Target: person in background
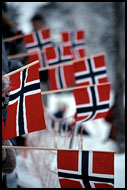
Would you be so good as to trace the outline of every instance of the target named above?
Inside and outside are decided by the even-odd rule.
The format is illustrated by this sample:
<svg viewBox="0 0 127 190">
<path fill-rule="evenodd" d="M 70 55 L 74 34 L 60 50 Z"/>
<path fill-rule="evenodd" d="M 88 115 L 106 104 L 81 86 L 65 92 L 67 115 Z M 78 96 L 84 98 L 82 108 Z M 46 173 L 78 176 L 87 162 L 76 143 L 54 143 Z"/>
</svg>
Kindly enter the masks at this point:
<svg viewBox="0 0 127 190">
<path fill-rule="evenodd" d="M 33 30 L 33 32 L 38 32 L 40 30 L 44 29 L 45 25 L 45 21 L 43 17 L 41 15 L 37 14 L 35 14 L 31 19 L 32 26 Z M 39 72 L 40 82 L 40 86 L 42 91 L 47 91 L 49 89 L 48 76 L 48 71 L 46 70 L 44 71 Z M 43 102 L 46 107 L 47 105 L 47 95 L 43 95 L 45 96 L 42 96 Z"/>
<path fill-rule="evenodd" d="M 67 105 L 63 102 L 58 102 L 57 106 L 57 110 L 53 115 L 54 117 L 59 119 L 63 119 L 67 110 Z M 66 125 L 66 121 L 64 122 L 60 121 L 59 123 L 59 127 L 58 132 L 61 133 L 62 128 L 64 132 L 65 130 Z M 52 120 L 52 128 L 56 127 L 55 126 L 55 122 L 56 121 Z"/>
<path fill-rule="evenodd" d="M 11 7 L 7 6 L 8 5 L 4 2 L 2 2 L 2 33 L 3 39 L 10 38 L 8 37 L 13 37 L 17 35 L 17 36 L 19 35 L 23 35 L 23 32 L 21 30 L 17 29 L 17 27 L 13 20 L 8 16 L 10 11 L 11 11 Z M 6 51 L 9 56 L 21 53 L 26 53 L 27 51 L 24 41 L 24 39 L 23 38 L 19 38 L 17 39 L 16 39 L 12 41 L 6 41 L 5 45 Z M 25 65 L 26 63 L 27 65 L 28 57 L 28 56 L 24 56 L 26 57 L 20 57 L 17 59 Z"/>
<path fill-rule="evenodd" d="M 44 28 L 45 24 L 44 18 L 38 14 L 36 14 L 32 17 L 31 21 L 33 29 L 33 31 L 37 32 L 38 31 Z"/>
<path fill-rule="evenodd" d="M 67 105 L 63 102 L 58 102 L 57 107 L 57 111 L 52 115 L 56 118 L 57 118 L 61 119 L 64 118 L 67 111 Z M 65 131 L 66 129 L 67 126 L 67 131 L 70 131 L 72 127 L 72 126 L 73 125 L 68 123 L 68 125 L 66 119 L 64 122 L 60 121 L 59 124 L 59 128 L 58 132 L 61 133 L 61 130 Z M 88 135 L 88 136 L 90 135 L 86 130 L 82 125 L 83 124 L 80 124 L 78 129 L 77 132 L 79 134 L 81 134 L 81 129 L 83 134 L 84 135 Z M 54 128 L 55 122 L 53 119 L 52 124 L 52 128 Z M 83 129 L 81 128 L 83 127 Z"/>
<path fill-rule="evenodd" d="M 56 118 L 64 118 L 64 116 L 67 110 L 67 105 L 66 104 L 62 102 L 58 102 L 57 107 L 58 107 L 57 111 L 53 114 Z"/>
</svg>

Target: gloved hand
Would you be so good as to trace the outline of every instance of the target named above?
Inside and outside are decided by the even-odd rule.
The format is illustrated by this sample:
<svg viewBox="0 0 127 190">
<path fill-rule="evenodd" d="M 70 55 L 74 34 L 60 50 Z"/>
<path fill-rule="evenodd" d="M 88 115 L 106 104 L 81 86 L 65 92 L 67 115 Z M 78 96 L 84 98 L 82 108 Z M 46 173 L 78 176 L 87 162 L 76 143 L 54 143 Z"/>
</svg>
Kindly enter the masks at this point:
<svg viewBox="0 0 127 190">
<path fill-rule="evenodd" d="M 3 149 L 2 147 L 2 172 L 9 174 L 13 172 L 16 167 L 16 158 L 14 150 L 10 149 Z M 12 146 L 11 142 L 8 140 L 6 141 L 2 141 L 2 145 L 7 146 Z"/>
<path fill-rule="evenodd" d="M 9 102 L 9 93 L 10 95 L 9 86 L 9 79 L 8 78 L 4 78 L 3 76 L 2 81 L 2 109 L 7 107 Z"/>
</svg>

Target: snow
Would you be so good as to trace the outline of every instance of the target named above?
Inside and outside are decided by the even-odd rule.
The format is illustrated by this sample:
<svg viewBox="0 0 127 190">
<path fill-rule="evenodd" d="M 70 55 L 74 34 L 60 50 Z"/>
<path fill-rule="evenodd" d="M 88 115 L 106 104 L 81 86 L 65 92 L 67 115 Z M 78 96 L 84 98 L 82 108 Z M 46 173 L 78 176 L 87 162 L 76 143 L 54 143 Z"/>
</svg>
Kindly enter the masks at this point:
<svg viewBox="0 0 127 190">
<path fill-rule="evenodd" d="M 122 154 L 116 154 L 115 159 L 115 175 L 116 173 L 115 182 L 115 187 L 118 188 L 125 188 L 125 154 L 124 153 Z"/>
<path fill-rule="evenodd" d="M 41 188 L 41 184 L 40 179 L 35 176 L 31 175 L 32 171 L 31 172 L 31 173 L 26 170 L 28 169 L 23 168 L 24 157 L 20 156 L 18 156 L 17 159 L 17 170 L 18 174 L 19 184 L 20 185 L 23 187 L 28 188 L 32 187 L 33 188 L 37 188 L 35 187 L 40 188 Z M 27 161 L 27 167 L 31 167 L 29 168 L 33 169 L 32 165 L 32 161 L 28 156 Z"/>
</svg>

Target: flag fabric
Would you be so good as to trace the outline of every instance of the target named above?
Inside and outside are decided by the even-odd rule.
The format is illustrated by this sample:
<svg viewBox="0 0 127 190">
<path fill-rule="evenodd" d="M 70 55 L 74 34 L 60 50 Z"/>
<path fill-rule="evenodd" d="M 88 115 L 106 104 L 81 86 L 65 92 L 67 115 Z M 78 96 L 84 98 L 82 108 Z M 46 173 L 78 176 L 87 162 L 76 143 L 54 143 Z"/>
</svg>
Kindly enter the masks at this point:
<svg viewBox="0 0 127 190">
<path fill-rule="evenodd" d="M 92 56 L 94 57 L 90 58 L 83 60 L 74 62 L 73 67 L 74 65 L 74 72 L 76 84 L 76 86 L 89 85 L 95 84 L 104 83 L 108 82 L 108 79 L 106 69 L 106 65 L 105 58 L 104 54 L 101 54 L 97 56 Z"/>
<path fill-rule="evenodd" d="M 47 127 L 45 126 L 44 113 L 43 106 L 41 96 L 40 84 L 38 68 L 39 68 L 39 64 L 34 64 L 36 65 L 31 66 L 28 68 L 14 74 L 10 76 L 10 94 L 8 108 L 7 118 L 6 122 L 2 136 L 3 140 L 11 139 L 12 138 L 28 133 L 36 131 L 45 129 Z"/>
<path fill-rule="evenodd" d="M 26 35 L 24 35 L 24 40 L 26 47 L 26 48 L 28 51 L 28 59 L 27 64 L 28 64 L 36 60 L 40 60 L 40 68 L 45 67 L 47 66 L 44 58 L 44 52 L 46 51 L 45 49 L 50 46 L 52 46 L 51 32 L 49 28 L 41 30 L 40 31 L 31 33 Z"/>
<path fill-rule="evenodd" d="M 109 152 L 89 151 L 74 151 L 72 150 L 68 151 L 64 150 L 61 150 L 57 151 L 57 167 L 59 180 L 61 188 L 89 188 L 87 189 L 96 188 L 114 188 L 114 153 Z"/>
<path fill-rule="evenodd" d="M 77 114 L 76 115 L 76 119 L 75 117 L 76 122 L 85 122 L 89 120 L 93 120 L 103 118 L 106 116 L 109 109 L 110 97 L 110 88 L 111 84 L 109 83 L 105 83 L 107 84 L 103 84 L 97 85 L 84 87 L 79 89 L 75 89 L 73 90 L 73 94 L 75 99 L 76 107 Z"/>
<path fill-rule="evenodd" d="M 36 51 L 34 50 L 41 52 L 42 52 L 42 51 L 44 48 L 49 46 L 52 45 L 51 34 L 50 29 L 48 28 L 46 29 L 44 29 L 39 31 L 24 35 L 24 40 L 26 47 L 28 51 Z"/>
<path fill-rule="evenodd" d="M 86 56 L 85 45 L 85 31 L 83 30 L 77 30 L 72 32 L 66 31 L 68 32 L 62 32 L 60 33 L 61 37 L 62 44 L 67 45 L 71 45 L 73 50 L 73 55 L 75 59 L 78 59 Z"/>
<path fill-rule="evenodd" d="M 50 90 L 54 90 L 61 89 L 73 86 L 74 84 L 75 86 L 75 80 L 74 76 L 73 65 L 71 64 L 63 66 L 62 66 L 55 68 L 50 69 L 48 70 L 49 82 Z"/>
<path fill-rule="evenodd" d="M 52 46 L 45 48 L 44 59 L 45 59 L 45 63 L 48 65 L 53 65 L 61 63 L 67 61 L 71 61 L 73 58 L 71 46 L 67 46 L 55 47 Z"/>
</svg>

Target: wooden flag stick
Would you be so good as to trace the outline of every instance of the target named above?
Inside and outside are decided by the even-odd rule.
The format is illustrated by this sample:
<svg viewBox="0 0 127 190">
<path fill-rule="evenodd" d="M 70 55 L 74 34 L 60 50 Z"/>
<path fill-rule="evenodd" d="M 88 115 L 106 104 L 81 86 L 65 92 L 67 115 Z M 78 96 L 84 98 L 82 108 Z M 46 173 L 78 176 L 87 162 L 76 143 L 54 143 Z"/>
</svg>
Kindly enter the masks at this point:
<svg viewBox="0 0 127 190">
<path fill-rule="evenodd" d="M 27 52 L 25 52 L 23 53 L 17 54 L 8 56 L 7 58 L 10 59 L 17 59 L 23 57 L 31 55 Z"/>
<path fill-rule="evenodd" d="M 37 60 L 29 64 L 18 69 L 4 75 L 1 77 L 8 77 L 16 73 L 21 71 L 34 65 L 40 62 L 38 61 L 40 60 Z"/>
<path fill-rule="evenodd" d="M 22 38 L 26 35 L 28 34 L 18 34 L 20 35 L 16 35 L 12 37 L 6 38 L 4 40 L 5 43 L 8 42 Z M 59 33 L 54 33 L 54 35 L 57 35 Z"/>
<path fill-rule="evenodd" d="M 103 51 L 102 53 L 96 54 L 94 54 L 90 56 L 85 57 L 75 60 L 68 61 L 58 64 L 49 66 L 42 68 L 44 67 L 40 68 L 39 67 L 39 71 L 44 71 L 50 69 L 56 68 L 60 66 L 64 66 L 67 65 L 72 64 L 78 61 L 82 61 L 92 57 L 96 57 L 101 55 L 105 55 L 105 54 Z"/>
<path fill-rule="evenodd" d="M 4 42 L 8 42 L 18 39 L 22 38 L 26 35 L 29 35 L 27 34 L 18 34 L 20 35 L 16 35 L 12 37 L 5 38 L 4 41 Z M 62 32 L 64 31 L 58 31 L 52 34 L 54 35 L 51 37 L 55 37 L 53 36 L 58 35 Z M 40 31 L 41 31 L 41 30 L 40 29 Z"/>
<path fill-rule="evenodd" d="M 20 35 L 16 35 L 12 37 L 5 38 L 4 41 L 5 43 L 8 42 L 22 38 L 26 35 L 28 34 L 18 34 Z M 56 35 L 61 32 L 56 32 L 58 33 L 54 33 L 53 35 Z"/>
<path fill-rule="evenodd" d="M 42 95 L 46 95 L 50 94 L 63 92 L 72 91 L 72 90 L 84 88 L 89 87 L 95 86 L 97 85 L 95 84 L 93 85 L 88 85 L 76 87 L 67 88 L 55 90 L 53 90 L 41 92 Z M 112 84 L 109 82 L 105 83 L 103 83 L 97 84 L 98 86 L 101 85 L 108 84 Z"/>
<path fill-rule="evenodd" d="M 10 42 L 14 40 L 21 39 L 19 38 L 24 38 L 25 35 L 28 35 L 26 34 L 20 34 L 12 37 L 6 38 L 3 40 L 6 44 L 6 42 Z M 54 33 L 54 35 L 57 35 L 59 33 Z M 54 37 L 54 36 L 53 35 L 53 37 Z"/>
<path fill-rule="evenodd" d="M 4 41 L 5 42 L 9 42 L 17 39 L 25 37 L 24 36 L 24 34 L 19 34 L 21 35 L 12 36 L 14 37 L 5 38 Z"/>
<path fill-rule="evenodd" d="M 40 150 L 55 151 L 60 151 L 58 150 L 67 151 L 81 151 L 77 149 L 65 149 L 55 148 L 41 147 L 34 147 L 20 146 L 2 146 L 3 149 L 17 149 L 32 150 Z M 106 152 L 113 153 L 117 153 L 119 152 L 105 151 L 100 151 L 100 150 L 98 152 Z M 98 151 L 96 150 L 83 150 L 86 151 L 91 151 L 96 152 Z"/>
<path fill-rule="evenodd" d="M 56 68 L 60 66 L 63 66 L 68 65 L 74 63 L 78 61 L 82 61 L 92 57 L 96 57 L 100 55 L 105 55 L 105 53 L 104 52 L 97 54 L 93 54 L 93 55 L 78 59 L 79 60 L 74 60 L 65 62 L 58 64 L 49 66 L 42 68 L 44 67 L 40 68 L 39 67 L 39 72 L 44 71 L 50 69 Z M 16 55 L 8 56 L 9 60 L 10 59 L 18 58 L 30 55 L 37 54 L 34 52 L 30 52 L 32 53 L 24 53 L 18 54 L 15 56 Z M 28 65 L 30 65 L 29 63 Z"/>
<path fill-rule="evenodd" d="M 17 54 L 8 56 L 8 59 L 17 59 L 17 58 L 29 56 L 31 54 L 35 54 L 35 52 L 30 52 L 32 53 L 28 52 L 30 53 L 27 52 L 23 52 L 25 53 L 21 53 Z M 44 52 L 43 49 L 42 52 Z M 95 54 L 98 55 L 100 54 Z M 41 54 L 41 51 L 40 52 Z"/>
<path fill-rule="evenodd" d="M 92 57 L 96 57 L 100 55 L 105 55 L 105 53 L 103 52 L 98 54 L 93 54 L 93 55 L 78 59 L 79 60 L 74 60 L 65 62 L 58 64 L 49 66 L 42 68 L 44 67 L 40 68 L 39 67 L 39 72 L 51 69 L 56 68 L 60 66 L 63 66 L 68 65 L 74 63 L 78 61 L 82 61 Z M 32 53 L 27 54 L 29 53 L 25 53 L 17 54 L 17 56 L 13 55 L 12 56 L 8 56 L 9 60 L 10 59 L 18 58 L 31 55 L 36 54 L 35 52 L 30 52 Z"/>
<path fill-rule="evenodd" d="M 37 53 L 35 52 L 26 52 L 18 54 L 8 56 L 8 59 L 15 59 L 28 56 L 31 55 L 33 55 Z M 43 50 L 42 52 L 44 52 Z M 40 51 L 40 53 L 41 53 L 41 52 Z"/>
</svg>

